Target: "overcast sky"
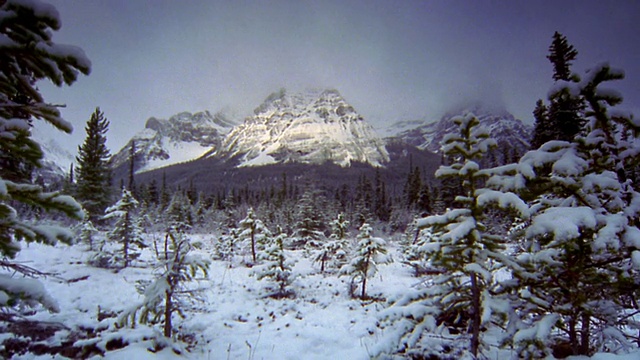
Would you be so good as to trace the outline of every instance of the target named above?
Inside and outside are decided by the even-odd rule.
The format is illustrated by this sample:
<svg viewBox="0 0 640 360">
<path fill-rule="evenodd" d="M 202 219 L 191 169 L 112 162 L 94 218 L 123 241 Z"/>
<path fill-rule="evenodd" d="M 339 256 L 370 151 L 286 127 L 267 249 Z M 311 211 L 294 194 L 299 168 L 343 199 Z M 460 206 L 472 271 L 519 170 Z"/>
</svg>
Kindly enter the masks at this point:
<svg viewBox="0 0 640 360">
<path fill-rule="evenodd" d="M 552 83 L 552 67 L 546 58 L 554 30 L 563 33 L 579 52 L 573 69 L 579 73 L 603 60 L 626 71 L 627 79 L 616 85 L 625 97 L 625 105 L 639 116 L 640 81 L 640 2 L 631 0 L 569 1 L 455 1 L 374 1 L 322 1 L 108 0 L 50 0 L 60 12 L 63 27 L 54 37 L 55 42 L 81 46 L 92 61 L 92 73 L 70 87 L 60 89 L 40 84 L 48 102 L 67 104 L 62 114 L 75 125 L 74 136 L 64 144 L 74 151 L 85 136 L 83 127 L 97 105 L 111 122 L 107 138 L 112 154 L 118 151 L 135 132 L 140 131 L 149 117 L 167 118 L 179 112 L 228 109 L 245 116 L 272 92 L 282 87 L 293 90 L 322 87 L 335 88 L 376 128 L 384 127 L 398 120 L 417 119 L 435 120 L 457 103 L 479 99 L 492 105 L 502 105 L 521 120 L 532 122 L 531 112 L 538 98 L 544 98 Z"/>
</svg>

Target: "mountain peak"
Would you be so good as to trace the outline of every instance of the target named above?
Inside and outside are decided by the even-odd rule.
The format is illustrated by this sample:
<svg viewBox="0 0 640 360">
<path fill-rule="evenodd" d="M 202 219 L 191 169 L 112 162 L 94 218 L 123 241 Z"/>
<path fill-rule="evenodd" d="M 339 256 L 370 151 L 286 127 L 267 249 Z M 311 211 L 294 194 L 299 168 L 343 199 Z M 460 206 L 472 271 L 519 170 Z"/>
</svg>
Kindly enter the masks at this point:
<svg viewBox="0 0 640 360">
<path fill-rule="evenodd" d="M 112 158 L 112 163 L 115 169 L 129 162 L 131 148 L 135 142 L 136 170 L 148 170 L 194 159 L 220 144 L 222 136 L 229 132 L 235 124 L 229 117 L 221 112 L 212 115 L 208 110 L 194 113 L 186 112 L 181 112 L 172 116 L 168 119 L 159 119 L 155 117 L 151 117 L 146 121 L 144 130 L 135 134 L 131 140 L 117 153 Z"/>
<path fill-rule="evenodd" d="M 333 162 L 342 166 L 349 166 L 352 161 L 368 163 L 379 167 L 388 160 L 388 154 L 381 139 L 374 132 L 371 126 L 365 122 L 362 116 L 334 89 L 312 89 L 296 93 L 290 93 L 285 89 L 280 89 L 267 97 L 263 103 L 254 110 L 254 115 L 246 118 L 243 124 L 235 128 L 225 139 L 219 150 L 210 152 L 207 156 L 225 159 L 237 159 L 240 166 L 251 166 L 290 162 L 313 163 Z"/>
<path fill-rule="evenodd" d="M 484 127 L 489 131 L 489 135 L 500 143 L 508 143 L 512 150 L 519 153 L 524 153 L 529 147 L 528 139 L 530 135 L 530 129 L 518 119 L 504 109 L 487 106 L 480 103 L 473 103 L 457 107 L 446 113 L 439 121 L 426 123 L 411 129 L 405 130 L 394 136 L 401 139 L 408 144 L 437 153 L 440 149 L 442 141 L 445 135 L 456 131 L 457 125 L 452 121 L 454 117 L 461 115 L 468 112 L 472 112 L 480 121 L 480 125 Z"/>
</svg>

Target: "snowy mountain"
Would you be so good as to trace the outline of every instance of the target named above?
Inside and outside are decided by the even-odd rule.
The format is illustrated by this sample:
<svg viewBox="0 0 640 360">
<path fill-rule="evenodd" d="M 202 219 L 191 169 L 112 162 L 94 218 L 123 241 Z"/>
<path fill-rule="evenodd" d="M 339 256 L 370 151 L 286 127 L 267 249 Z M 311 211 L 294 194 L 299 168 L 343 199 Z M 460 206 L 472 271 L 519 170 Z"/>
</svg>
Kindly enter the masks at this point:
<svg viewBox="0 0 640 360">
<path fill-rule="evenodd" d="M 55 132 L 59 138 L 51 138 L 51 132 L 47 125 L 39 124 L 32 129 L 32 138 L 37 141 L 43 152 L 43 158 L 41 161 L 41 167 L 35 170 L 36 176 L 43 183 L 47 185 L 60 182 L 63 179 L 67 177 L 70 170 L 71 164 L 75 164 L 75 156 L 60 145 L 60 141 L 64 141 L 69 135 L 62 132 Z"/>
<path fill-rule="evenodd" d="M 212 149 L 216 149 L 220 145 L 222 138 L 235 124 L 228 116 L 219 112 L 213 115 L 208 111 L 193 114 L 186 112 L 179 113 L 167 119 L 159 119 L 152 117 L 147 120 L 144 130 L 138 133 L 117 153 L 111 159 L 114 168 L 119 168 L 129 163 L 132 144 L 135 149 L 135 167 L 138 172 L 145 171 L 170 165 L 195 159 Z"/>
<path fill-rule="evenodd" d="M 490 136 L 494 138 L 500 144 L 505 144 L 512 148 L 517 154 L 523 154 L 529 147 L 529 140 L 531 132 L 531 127 L 524 124 L 521 120 L 517 119 L 511 114 L 503 110 L 498 110 L 488 109 L 478 105 L 455 110 L 448 113 L 442 117 L 439 121 L 428 123 L 424 123 L 411 129 L 406 130 L 402 130 L 390 139 L 400 139 L 409 144 L 435 153 L 439 152 L 443 139 L 445 135 L 457 130 L 457 127 L 452 120 L 456 116 L 461 115 L 468 111 L 472 112 L 478 117 L 481 125 L 488 129 Z M 388 128 L 387 133 L 393 133 L 393 129 L 399 129 L 406 128 L 408 124 L 415 124 L 415 122 L 404 122 L 397 123 Z"/>
<path fill-rule="evenodd" d="M 389 161 L 389 156 L 382 139 L 376 135 L 373 129 L 336 90 L 310 90 L 302 93 L 290 94 L 283 89 L 272 94 L 258 107 L 254 110 L 254 115 L 245 119 L 244 123 L 233 129 L 224 139 L 221 145 L 205 154 L 205 158 L 212 158 L 237 161 L 238 167 L 255 166 L 282 163 L 322 164 L 328 161 L 347 168 L 352 162 L 367 163 L 374 166 L 379 166 Z"/>
</svg>

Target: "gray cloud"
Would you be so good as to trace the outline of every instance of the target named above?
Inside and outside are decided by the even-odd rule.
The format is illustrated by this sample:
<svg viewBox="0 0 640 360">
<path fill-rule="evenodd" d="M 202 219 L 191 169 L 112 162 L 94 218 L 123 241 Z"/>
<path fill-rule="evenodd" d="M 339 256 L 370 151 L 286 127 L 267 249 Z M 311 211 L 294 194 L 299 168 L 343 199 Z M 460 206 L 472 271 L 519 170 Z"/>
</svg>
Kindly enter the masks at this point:
<svg viewBox="0 0 640 360">
<path fill-rule="evenodd" d="M 597 61 L 606 60 L 626 70 L 628 79 L 619 87 L 630 106 L 637 106 L 640 94 L 637 84 L 640 73 L 640 53 L 635 45 L 640 26 L 631 16 L 640 12 L 640 3 L 611 1 L 522 1 L 494 3 L 489 1 L 260 1 L 86 0 L 82 1 L 52 0 L 61 13 L 63 27 L 53 41 L 81 46 L 93 62 L 93 73 L 69 88 L 55 90 L 45 84 L 41 86 L 49 102 L 68 104 L 62 114 L 77 127 L 71 145 L 74 149 L 84 136 L 83 126 L 96 106 L 100 106 L 111 121 L 109 145 L 115 153 L 149 116 L 167 117 L 181 111 L 218 110 L 227 107 L 247 114 L 271 92 L 283 86 L 295 90 L 311 87 L 335 87 L 376 127 L 401 119 L 436 119 L 451 107 L 466 101 L 480 100 L 495 106 L 502 106 L 524 120 L 529 120 L 536 100 L 544 96 L 551 85 L 551 67 L 545 57 L 554 30 L 562 31 L 581 53 L 574 68 L 580 72 Z"/>
</svg>

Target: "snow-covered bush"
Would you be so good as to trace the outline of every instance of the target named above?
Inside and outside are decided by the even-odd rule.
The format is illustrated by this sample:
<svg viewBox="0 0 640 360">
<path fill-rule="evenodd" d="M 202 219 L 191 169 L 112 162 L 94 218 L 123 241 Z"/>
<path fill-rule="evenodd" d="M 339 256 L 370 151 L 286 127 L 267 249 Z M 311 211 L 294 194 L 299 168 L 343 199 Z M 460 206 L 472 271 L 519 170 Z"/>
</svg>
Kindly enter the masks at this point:
<svg viewBox="0 0 640 360">
<path fill-rule="evenodd" d="M 373 229 L 368 223 L 364 223 L 361 227 L 354 256 L 349 263 L 344 265 L 340 271 L 340 275 L 350 275 L 351 279 L 350 294 L 355 297 L 355 287 L 357 283 L 361 283 L 361 288 L 360 299 L 367 299 L 366 290 L 366 285 L 367 279 L 373 276 L 377 273 L 377 268 L 379 264 L 391 263 L 392 259 L 387 253 L 386 246 L 386 242 L 381 238 L 373 237 L 372 234 Z"/>
</svg>

